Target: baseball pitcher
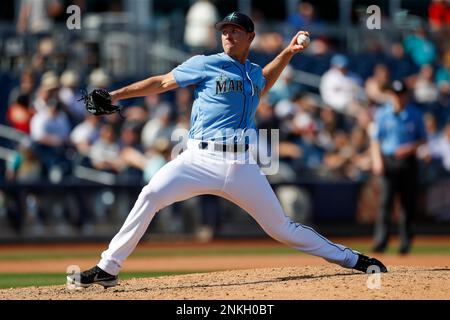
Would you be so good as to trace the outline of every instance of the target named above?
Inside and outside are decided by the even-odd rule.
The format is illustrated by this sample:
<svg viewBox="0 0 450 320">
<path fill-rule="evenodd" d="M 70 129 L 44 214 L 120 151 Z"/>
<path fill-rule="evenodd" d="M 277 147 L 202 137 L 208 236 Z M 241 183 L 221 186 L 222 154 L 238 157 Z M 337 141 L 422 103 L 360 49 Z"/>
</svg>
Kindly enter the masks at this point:
<svg viewBox="0 0 450 320">
<path fill-rule="evenodd" d="M 277 198 L 258 165 L 253 161 L 245 135 L 246 130 L 255 129 L 254 116 L 261 96 L 267 93 L 293 56 L 305 49 L 305 42 L 297 42 L 298 36 L 309 37 L 308 32 L 299 31 L 287 46 L 276 58 L 263 68 L 247 60 L 251 44 L 255 36 L 254 25 L 250 17 L 238 12 L 233 12 L 215 25 L 220 32 L 224 52 L 208 56 L 200 55 L 194 56 L 166 74 L 150 77 L 112 92 L 93 91 L 85 100 L 89 111 L 96 114 L 106 114 L 118 110 L 112 103 L 119 100 L 163 92 L 195 84 L 195 100 L 192 107 L 191 125 L 186 150 L 164 166 L 143 189 L 122 227 L 102 254 L 99 263 L 91 269 L 67 277 L 69 283 L 81 287 L 86 287 L 97 284 L 107 287 L 115 286 L 118 282 L 118 275 L 126 258 L 131 254 L 157 212 L 170 204 L 203 194 L 213 194 L 229 200 L 247 211 L 271 237 L 296 249 L 325 259 L 340 266 L 365 272 L 369 269 L 387 273 L 387 268 L 378 260 L 366 256 L 342 245 L 331 242 L 311 228 L 295 222 L 285 215 Z"/>
</svg>

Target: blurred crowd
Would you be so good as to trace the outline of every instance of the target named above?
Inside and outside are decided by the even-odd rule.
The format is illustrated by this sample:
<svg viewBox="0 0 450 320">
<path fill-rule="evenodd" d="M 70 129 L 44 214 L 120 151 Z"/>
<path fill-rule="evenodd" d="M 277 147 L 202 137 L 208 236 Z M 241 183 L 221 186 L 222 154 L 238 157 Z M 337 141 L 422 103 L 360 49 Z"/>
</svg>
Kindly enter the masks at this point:
<svg viewBox="0 0 450 320">
<path fill-rule="evenodd" d="M 429 183 L 450 174 L 450 2 L 433 0 L 430 4 L 426 20 L 409 30 L 403 30 L 384 42 L 371 37 L 359 51 L 346 51 L 323 31 L 328 26 L 318 15 L 313 4 L 302 0 L 298 6 L 298 11 L 287 15 L 282 32 L 265 27 L 267 22 L 261 12 L 253 11 L 257 33 L 249 59 L 263 66 L 277 55 L 296 30 L 311 30 L 312 40 L 307 50 L 293 58 L 269 93 L 261 99 L 255 119 L 259 129 L 280 129 L 280 143 L 275 150 L 281 161 L 277 174 L 267 176 L 271 182 L 284 182 L 330 180 L 365 182 L 371 177 L 372 168 L 370 147 L 375 111 L 387 102 L 383 88 L 394 80 L 402 80 L 407 84 L 410 100 L 422 111 L 427 133 L 427 143 L 417 151 L 422 167 L 422 181 Z M 127 101 L 123 113 L 99 117 L 88 114 L 81 99 L 83 90 L 89 91 L 94 88 L 115 89 L 136 80 L 114 77 L 109 70 L 100 67 L 100 49 L 92 43 L 85 43 L 79 38 L 71 39 L 53 35 L 48 29 L 51 23 L 46 23 L 46 33 L 26 26 L 24 18 L 18 21 L 17 32 L 37 34 L 26 44 L 32 48 L 33 55 L 20 61 L 13 54 L 10 62 L 21 67 L 19 81 L 10 87 L 5 124 L 22 133 L 23 138 L 18 143 L 6 145 L 14 150 L 2 174 L 8 182 L 31 183 L 49 182 L 55 184 L 82 180 L 101 181 L 106 175 L 109 184 L 145 184 L 172 156 L 173 147 L 180 142 L 171 138 L 175 129 L 182 129 L 186 133 L 189 128 L 193 93 L 192 88 L 179 89 L 174 92 Z M 183 47 L 188 55 L 218 52 L 221 48 L 213 26 L 219 15 L 217 8 L 208 1 L 195 2 L 187 13 Z M 113 203 L 106 188 L 98 193 L 102 203 Z M 71 41 L 70 51 L 61 51 L 61 42 Z M 207 213 L 214 200 L 206 198 L 203 204 Z M 49 2 L 55 12 L 62 9 L 56 0 Z M 42 2 L 24 1 L 29 10 Z M 287 201 L 288 191 L 279 195 L 283 203 Z M 26 199 L 26 206 L 32 206 L 36 198 Z M 80 205 L 84 204 L 81 193 L 75 195 Z M 291 197 L 297 199 L 303 195 L 299 191 Z M 94 205 L 94 212 L 102 212 Z M 126 207 L 130 201 L 121 201 Z"/>
<path fill-rule="evenodd" d="M 26 134 L 25 138 L 19 143 L 17 153 L 8 166 L 7 178 L 24 182 L 30 182 L 48 179 L 53 182 L 59 182 L 73 174 L 74 166 L 81 165 L 116 175 L 116 182 L 138 182 L 148 181 L 155 172 L 170 159 L 172 131 L 177 128 L 189 128 L 189 111 L 192 101 L 192 93 L 187 89 L 178 90 L 172 103 L 157 95 L 146 97 L 142 104 L 128 106 L 123 113 L 100 117 L 92 116 L 86 111 L 82 101 L 78 73 L 73 70 L 66 70 L 60 76 L 50 70 L 43 74 L 34 90 L 35 77 L 30 70 L 24 70 L 20 85 L 11 91 L 11 102 L 7 114 L 7 120 L 10 126 Z M 90 74 L 88 82 L 88 91 L 92 88 L 108 88 L 110 79 L 100 68 Z"/>
<path fill-rule="evenodd" d="M 280 129 L 280 144 L 278 150 L 282 165 L 278 176 L 271 178 L 291 181 L 301 178 L 349 179 L 362 182 L 370 175 L 371 163 L 369 150 L 373 116 L 376 109 L 387 101 L 382 88 L 393 80 L 400 79 L 407 83 L 411 100 L 422 110 L 428 135 L 428 144 L 420 149 L 419 155 L 424 164 L 435 167 L 436 177 L 450 170 L 450 43 L 448 36 L 450 7 L 447 1 L 431 1 L 429 8 L 428 23 L 415 26 L 414 30 L 387 44 L 374 45 L 367 50 L 356 53 L 339 52 L 325 35 L 319 32 L 313 35 L 309 48 L 302 54 L 295 57 L 266 97 L 262 98 L 256 117 L 258 128 Z M 84 166 L 115 175 L 117 182 L 145 182 L 170 159 L 172 146 L 171 135 L 176 128 L 188 129 L 192 100 L 192 89 L 178 89 L 175 94 L 148 96 L 125 108 L 124 117 L 118 114 L 101 117 L 90 116 L 85 110 L 81 99 L 81 89 L 103 88 L 111 89 L 115 81 L 103 68 L 92 68 L 87 75 L 75 69 L 51 68 L 58 55 L 54 38 L 44 37 L 37 44 L 36 52 L 30 61 L 24 65 L 19 84 L 10 91 L 6 120 L 8 125 L 27 135 L 17 146 L 15 155 L 8 164 L 6 176 L 8 180 L 32 182 L 44 179 L 56 182 L 73 177 L 75 166 Z M 217 47 L 217 43 L 211 43 L 211 26 L 217 19 L 217 10 L 208 1 L 200 1 L 193 5 L 187 16 L 187 29 L 200 30 L 185 37 L 186 45 L 196 52 Z M 260 32 L 255 40 L 250 59 L 264 66 L 285 44 L 290 35 L 276 32 Z M 310 29 L 319 30 L 324 23 L 316 16 L 313 4 L 301 1 L 297 12 L 286 17 L 286 30 Z M 298 80 L 298 69 L 319 78 L 316 86 L 306 85 Z M 264 24 L 256 11 L 254 18 L 257 25 Z M 189 22 L 200 13 L 204 20 L 195 20 L 196 26 Z"/>
</svg>

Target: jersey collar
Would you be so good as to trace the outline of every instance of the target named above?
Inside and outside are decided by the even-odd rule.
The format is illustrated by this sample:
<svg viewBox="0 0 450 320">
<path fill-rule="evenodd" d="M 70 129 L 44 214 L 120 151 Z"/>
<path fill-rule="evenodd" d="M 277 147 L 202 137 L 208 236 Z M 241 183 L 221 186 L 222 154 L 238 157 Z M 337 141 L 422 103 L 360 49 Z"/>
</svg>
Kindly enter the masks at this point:
<svg viewBox="0 0 450 320">
<path fill-rule="evenodd" d="M 225 59 L 229 61 L 233 62 L 238 65 L 247 69 L 250 64 L 249 58 L 248 60 L 247 58 L 245 64 L 243 64 L 239 61 L 233 58 L 224 52 L 223 52 L 218 55 L 220 55 Z"/>
</svg>

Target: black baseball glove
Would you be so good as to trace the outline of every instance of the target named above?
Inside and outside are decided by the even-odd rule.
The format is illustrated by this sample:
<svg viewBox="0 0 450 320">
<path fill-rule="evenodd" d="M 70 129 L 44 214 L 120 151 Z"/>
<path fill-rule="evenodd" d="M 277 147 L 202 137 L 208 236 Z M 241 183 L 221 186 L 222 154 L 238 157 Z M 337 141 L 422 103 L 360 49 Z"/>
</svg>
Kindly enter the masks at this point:
<svg viewBox="0 0 450 320">
<path fill-rule="evenodd" d="M 110 94 L 107 90 L 101 89 L 94 89 L 92 92 L 88 93 L 84 90 L 82 98 L 77 101 L 83 100 L 87 111 L 92 114 L 98 116 L 111 114 L 116 112 L 120 112 L 121 108 L 120 106 L 116 106 L 112 104 L 112 98 Z"/>
</svg>

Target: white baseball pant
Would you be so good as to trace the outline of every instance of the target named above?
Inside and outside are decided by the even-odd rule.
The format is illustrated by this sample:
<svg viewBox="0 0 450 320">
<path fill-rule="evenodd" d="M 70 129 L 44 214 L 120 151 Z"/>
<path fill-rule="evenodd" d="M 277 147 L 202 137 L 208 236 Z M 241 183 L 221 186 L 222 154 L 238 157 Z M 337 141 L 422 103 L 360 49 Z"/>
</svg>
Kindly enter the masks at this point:
<svg viewBox="0 0 450 320">
<path fill-rule="evenodd" d="M 222 152 L 198 149 L 198 140 L 188 140 L 188 148 L 177 157 L 162 167 L 142 190 L 122 227 L 111 241 L 107 250 L 103 252 L 98 267 L 113 275 L 118 275 L 124 261 L 132 252 L 147 229 L 156 212 L 170 204 L 203 194 L 213 194 L 224 198 L 236 204 L 248 212 L 259 224 L 267 234 L 279 241 L 300 251 L 321 257 L 330 262 L 338 264 L 346 268 L 351 268 L 356 264 L 358 257 L 356 252 L 344 246 L 333 243 L 325 238 L 309 227 L 294 222 L 285 215 L 278 200 L 266 178 L 261 172 L 259 166 L 254 163 L 249 163 L 249 153 L 225 153 L 227 160 Z M 237 156 L 235 160 L 230 159 Z"/>
</svg>

